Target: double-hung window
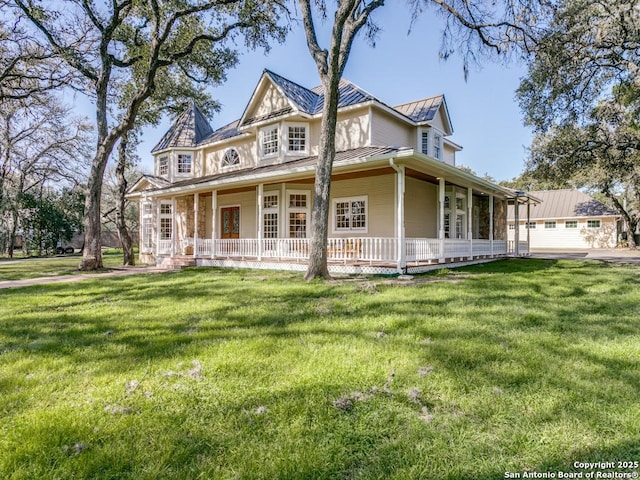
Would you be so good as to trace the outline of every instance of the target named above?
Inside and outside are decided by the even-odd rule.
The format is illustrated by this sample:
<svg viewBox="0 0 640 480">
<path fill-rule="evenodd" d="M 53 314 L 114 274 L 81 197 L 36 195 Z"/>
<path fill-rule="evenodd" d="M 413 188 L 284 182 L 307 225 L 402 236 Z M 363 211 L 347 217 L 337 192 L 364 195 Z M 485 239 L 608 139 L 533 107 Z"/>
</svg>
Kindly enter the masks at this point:
<svg viewBox="0 0 640 480">
<path fill-rule="evenodd" d="M 172 240 L 173 235 L 172 203 L 160 203 L 160 240 Z"/>
<path fill-rule="evenodd" d="M 263 201 L 263 237 L 267 239 L 278 238 L 278 222 L 279 200 L 278 192 L 268 192 L 264 194 Z"/>
<path fill-rule="evenodd" d="M 426 154 L 424 155 L 429 155 L 429 130 L 422 130 L 421 133 L 421 142 L 420 147 L 421 153 Z"/>
<path fill-rule="evenodd" d="M 279 129 L 277 125 L 273 126 L 267 127 L 261 130 L 261 157 L 269 157 L 277 155 L 279 152 Z"/>
<path fill-rule="evenodd" d="M 434 158 L 441 160 L 442 160 L 442 136 L 438 133 L 434 134 L 433 149 L 433 154 Z"/>
<path fill-rule="evenodd" d="M 288 213 L 288 222 L 289 238 L 307 238 L 307 222 L 309 214 L 308 192 L 296 191 L 287 191 L 288 201 L 287 209 Z"/>
<path fill-rule="evenodd" d="M 159 157 L 158 162 L 158 175 L 167 175 L 168 173 L 168 164 L 169 166 L 168 156 L 164 155 L 166 156 Z"/>
<path fill-rule="evenodd" d="M 142 251 L 148 253 L 152 251 L 153 247 L 153 205 L 151 201 L 146 201 L 142 203 L 142 239 L 141 237 Z"/>
<path fill-rule="evenodd" d="M 294 154 L 306 154 L 308 151 L 308 127 L 304 124 L 290 124 L 287 128 L 287 132 L 288 136 L 287 141 L 287 153 Z"/>
<path fill-rule="evenodd" d="M 177 171 L 178 174 L 190 174 L 192 171 L 192 154 L 178 154 Z"/>
<path fill-rule="evenodd" d="M 361 197 L 339 198 L 333 200 L 334 226 L 334 232 L 367 232 L 367 226 L 368 217 L 367 206 L 367 196 L 359 196 Z"/>
</svg>

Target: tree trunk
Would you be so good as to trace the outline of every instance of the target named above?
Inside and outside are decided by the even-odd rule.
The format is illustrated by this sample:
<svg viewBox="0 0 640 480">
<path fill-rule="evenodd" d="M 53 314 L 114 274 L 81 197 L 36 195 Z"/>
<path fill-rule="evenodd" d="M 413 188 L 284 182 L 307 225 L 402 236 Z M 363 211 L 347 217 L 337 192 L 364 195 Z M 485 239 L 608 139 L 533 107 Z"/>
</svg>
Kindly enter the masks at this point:
<svg viewBox="0 0 640 480">
<path fill-rule="evenodd" d="M 116 167 L 116 172 L 118 195 L 115 214 L 116 216 L 116 225 L 118 232 L 121 245 L 123 249 L 123 265 L 128 266 L 135 266 L 135 261 L 133 247 L 133 243 L 126 224 L 125 213 L 127 204 L 125 196 L 127 191 L 128 185 L 125 174 L 127 163 L 126 157 L 127 153 L 128 134 L 124 133 L 118 148 L 118 163 Z"/>
<path fill-rule="evenodd" d="M 609 199 L 613 204 L 616 209 L 620 214 L 622 216 L 625 229 L 627 233 L 627 246 L 630 248 L 635 248 L 636 246 L 634 235 L 637 227 L 637 222 L 624 207 L 620 202 L 615 195 L 614 196 L 608 188 L 604 188 L 602 191 Z"/>
<path fill-rule="evenodd" d="M 325 99 L 323 107 L 320 139 L 314 187 L 314 196 L 311 221 L 311 234 L 308 269 L 305 275 L 305 280 L 311 280 L 315 278 L 331 279 L 327 265 L 327 244 L 330 202 L 330 188 L 333 162 L 335 157 L 335 138 L 337 119 L 339 76 L 326 75 L 323 81 Z"/>
</svg>

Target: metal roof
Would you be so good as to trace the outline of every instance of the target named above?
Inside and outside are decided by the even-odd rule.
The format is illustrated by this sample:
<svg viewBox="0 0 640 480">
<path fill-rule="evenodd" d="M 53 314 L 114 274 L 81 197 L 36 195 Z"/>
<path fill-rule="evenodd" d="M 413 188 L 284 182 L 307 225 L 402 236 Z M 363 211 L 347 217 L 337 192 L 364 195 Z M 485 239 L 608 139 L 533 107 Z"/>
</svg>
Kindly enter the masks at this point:
<svg viewBox="0 0 640 480">
<path fill-rule="evenodd" d="M 555 219 L 566 218 L 589 217 L 615 216 L 619 214 L 614 210 L 595 200 L 590 196 L 578 190 L 572 189 L 560 189 L 558 190 L 552 190 L 532 191 L 527 193 L 540 199 L 541 203 L 536 206 L 532 206 L 530 210 L 531 213 L 530 220 L 543 219 Z M 519 218 L 522 220 L 526 219 L 527 211 L 526 205 L 520 205 L 519 214 Z M 508 219 L 514 220 L 514 210 L 512 206 L 509 206 Z"/>
<path fill-rule="evenodd" d="M 433 120 L 444 99 L 444 95 L 439 95 L 395 106 L 393 108 L 418 123 Z"/>
<path fill-rule="evenodd" d="M 202 140 L 201 144 L 205 144 L 223 140 L 237 136 L 242 134 L 238 129 L 239 119 L 232 122 L 212 132 L 212 133 Z"/>
<path fill-rule="evenodd" d="M 196 104 L 193 101 L 190 106 L 180 115 L 158 143 L 152 150 L 152 153 L 169 148 L 184 147 L 195 147 L 213 132 L 212 128 Z"/>
</svg>

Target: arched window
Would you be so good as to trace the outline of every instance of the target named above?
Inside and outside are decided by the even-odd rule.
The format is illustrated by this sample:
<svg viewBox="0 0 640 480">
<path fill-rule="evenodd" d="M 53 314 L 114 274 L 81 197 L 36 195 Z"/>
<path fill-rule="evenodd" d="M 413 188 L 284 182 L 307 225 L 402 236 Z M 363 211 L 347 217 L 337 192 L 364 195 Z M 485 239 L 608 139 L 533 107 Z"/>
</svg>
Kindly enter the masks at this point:
<svg viewBox="0 0 640 480">
<path fill-rule="evenodd" d="M 227 167 L 237 165 L 240 163 L 240 158 L 237 150 L 231 148 L 226 151 L 222 160 L 222 166 Z"/>
</svg>

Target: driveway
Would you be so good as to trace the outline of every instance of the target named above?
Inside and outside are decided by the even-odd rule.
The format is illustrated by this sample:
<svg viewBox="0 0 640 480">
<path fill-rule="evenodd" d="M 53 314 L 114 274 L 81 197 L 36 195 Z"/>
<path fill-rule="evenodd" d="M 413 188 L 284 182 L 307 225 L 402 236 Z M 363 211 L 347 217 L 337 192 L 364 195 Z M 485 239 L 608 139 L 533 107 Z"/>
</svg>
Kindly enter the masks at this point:
<svg viewBox="0 0 640 480">
<path fill-rule="evenodd" d="M 589 250 L 540 250 L 531 252 L 530 258 L 553 259 L 588 260 L 610 262 L 614 263 L 635 264 L 640 264 L 640 250 L 620 249 L 593 249 Z"/>
</svg>

